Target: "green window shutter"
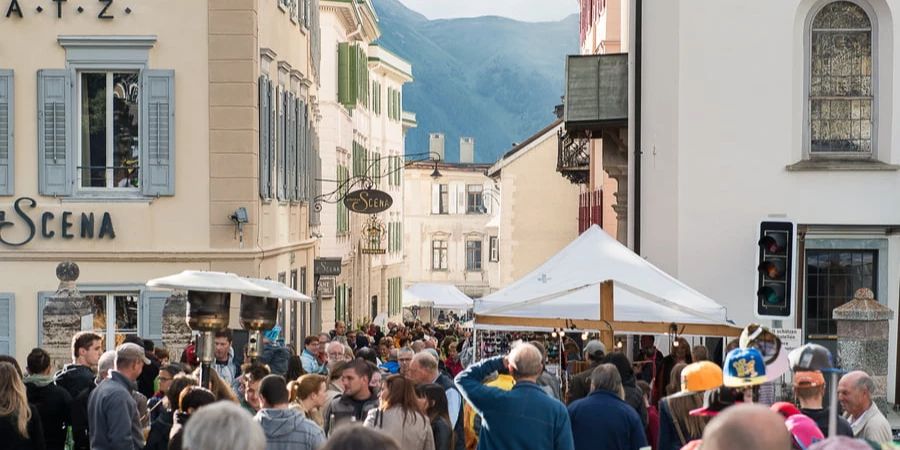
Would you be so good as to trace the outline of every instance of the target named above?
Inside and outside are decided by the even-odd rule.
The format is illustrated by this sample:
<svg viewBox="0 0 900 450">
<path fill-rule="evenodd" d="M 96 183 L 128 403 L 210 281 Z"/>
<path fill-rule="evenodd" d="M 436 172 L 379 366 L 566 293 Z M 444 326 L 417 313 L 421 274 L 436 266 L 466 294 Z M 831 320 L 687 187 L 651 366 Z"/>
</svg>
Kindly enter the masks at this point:
<svg viewBox="0 0 900 450">
<path fill-rule="evenodd" d="M 152 340 L 157 344 L 161 344 L 162 338 L 162 321 L 163 311 L 166 301 L 173 293 L 169 291 L 160 291 L 142 290 L 140 297 L 140 307 L 141 325 L 142 329 L 139 334 L 144 338 Z"/>
<path fill-rule="evenodd" d="M 259 193 L 261 198 L 265 199 L 270 198 L 271 168 L 269 157 L 269 146 L 270 142 L 269 131 L 269 102 L 271 101 L 269 93 L 269 87 L 270 83 L 267 76 L 264 75 L 259 77 L 258 89 L 259 91 Z"/>
<path fill-rule="evenodd" d="M 142 75 L 143 93 L 142 106 L 142 123 L 144 132 L 142 138 L 142 150 L 141 170 L 143 174 L 142 190 L 145 195 L 154 196 L 171 196 L 175 194 L 175 103 L 174 70 L 143 70 Z"/>
<path fill-rule="evenodd" d="M 352 106 L 351 90 L 350 87 L 351 80 L 350 73 L 351 75 L 350 54 L 350 43 L 338 43 L 338 101 L 346 107 Z"/>
<path fill-rule="evenodd" d="M 357 45 L 354 45 L 349 48 L 349 65 L 348 69 L 349 73 L 349 97 L 346 106 L 350 108 L 354 107 L 358 101 L 360 96 L 360 92 L 359 85 L 360 81 L 359 70 L 359 54 Z"/>
<path fill-rule="evenodd" d="M 0 293 L 0 354 L 9 355 L 16 355 L 15 340 L 16 335 L 15 328 L 15 298 L 13 293 Z"/>
<path fill-rule="evenodd" d="M 37 72 L 38 114 L 37 128 L 38 136 L 39 182 L 40 195 L 63 196 L 71 194 L 72 184 L 72 158 L 68 156 L 69 117 L 71 117 L 71 82 L 65 69 L 42 69 Z"/>
<path fill-rule="evenodd" d="M 13 70 L 0 70 L 0 195 L 14 195 L 14 95 Z"/>
</svg>

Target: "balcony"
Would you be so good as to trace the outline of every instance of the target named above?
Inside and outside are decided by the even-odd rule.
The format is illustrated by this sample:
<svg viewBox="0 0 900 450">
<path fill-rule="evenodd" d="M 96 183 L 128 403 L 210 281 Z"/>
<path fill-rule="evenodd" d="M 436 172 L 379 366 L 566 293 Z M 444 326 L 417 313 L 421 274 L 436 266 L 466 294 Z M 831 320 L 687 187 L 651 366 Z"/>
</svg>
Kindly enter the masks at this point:
<svg viewBox="0 0 900 450">
<path fill-rule="evenodd" d="M 565 130 L 561 129 L 558 133 L 558 146 L 559 144 L 557 171 L 571 182 L 575 184 L 585 184 L 589 181 L 590 169 L 590 134 L 580 133 L 570 133 Z"/>
<path fill-rule="evenodd" d="M 617 54 L 587 55 L 569 55 L 566 64 L 566 91 L 564 115 L 565 129 L 570 132 L 590 131 L 598 137 L 603 130 L 627 126 L 628 116 L 628 55 L 624 53 Z"/>
</svg>

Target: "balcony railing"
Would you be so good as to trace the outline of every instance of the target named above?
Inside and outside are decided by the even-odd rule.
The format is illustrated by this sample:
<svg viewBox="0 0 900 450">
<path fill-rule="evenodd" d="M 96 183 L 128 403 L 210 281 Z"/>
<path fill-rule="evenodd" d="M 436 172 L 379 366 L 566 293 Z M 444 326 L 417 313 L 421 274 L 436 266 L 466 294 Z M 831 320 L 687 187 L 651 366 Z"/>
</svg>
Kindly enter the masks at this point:
<svg viewBox="0 0 900 450">
<path fill-rule="evenodd" d="M 579 229 L 579 234 L 581 234 L 593 225 L 596 224 L 602 227 L 603 215 L 603 205 L 602 190 L 596 190 L 591 192 L 584 192 L 579 195 L 578 223 Z"/>
<path fill-rule="evenodd" d="M 563 176 L 573 183 L 578 184 L 583 184 L 587 183 L 589 179 L 590 157 L 590 139 L 588 134 L 582 133 L 570 133 L 561 129 L 558 133 L 558 159 L 557 170 Z"/>
</svg>

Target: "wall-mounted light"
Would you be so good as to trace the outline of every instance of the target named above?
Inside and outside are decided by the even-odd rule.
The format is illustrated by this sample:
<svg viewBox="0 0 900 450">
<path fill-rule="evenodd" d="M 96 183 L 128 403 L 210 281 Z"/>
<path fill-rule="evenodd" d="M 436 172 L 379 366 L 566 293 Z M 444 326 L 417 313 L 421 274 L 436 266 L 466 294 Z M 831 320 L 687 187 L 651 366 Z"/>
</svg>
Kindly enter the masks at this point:
<svg viewBox="0 0 900 450">
<path fill-rule="evenodd" d="M 236 228 L 236 232 L 239 236 L 239 242 L 240 248 L 243 248 L 243 225 L 249 222 L 249 216 L 246 208 L 242 207 L 238 207 L 229 217 L 231 221 L 235 223 Z"/>
</svg>

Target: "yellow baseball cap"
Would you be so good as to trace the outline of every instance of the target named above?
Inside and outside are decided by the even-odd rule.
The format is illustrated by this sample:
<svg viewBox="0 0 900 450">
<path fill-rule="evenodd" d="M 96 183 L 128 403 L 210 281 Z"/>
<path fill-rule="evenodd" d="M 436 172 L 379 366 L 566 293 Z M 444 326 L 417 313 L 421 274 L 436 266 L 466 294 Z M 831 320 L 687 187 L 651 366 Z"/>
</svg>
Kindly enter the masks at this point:
<svg viewBox="0 0 900 450">
<path fill-rule="evenodd" d="M 707 361 L 703 361 L 687 365 L 683 370 L 681 374 L 681 392 L 688 393 L 705 391 L 717 388 L 723 384 L 723 372 L 721 368 L 713 362 Z"/>
</svg>

